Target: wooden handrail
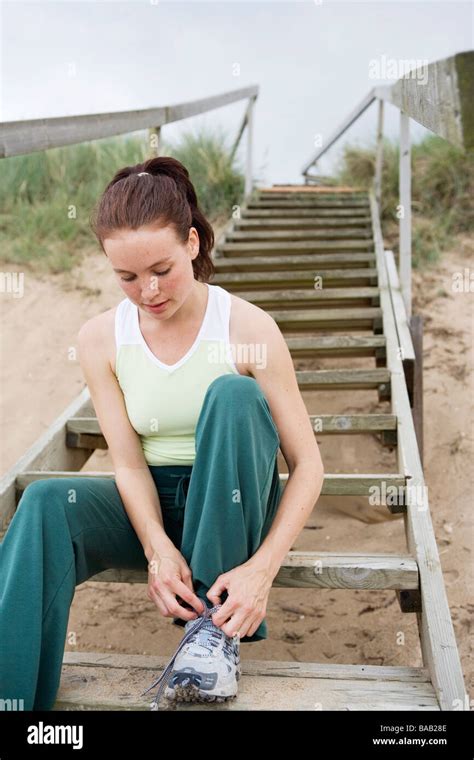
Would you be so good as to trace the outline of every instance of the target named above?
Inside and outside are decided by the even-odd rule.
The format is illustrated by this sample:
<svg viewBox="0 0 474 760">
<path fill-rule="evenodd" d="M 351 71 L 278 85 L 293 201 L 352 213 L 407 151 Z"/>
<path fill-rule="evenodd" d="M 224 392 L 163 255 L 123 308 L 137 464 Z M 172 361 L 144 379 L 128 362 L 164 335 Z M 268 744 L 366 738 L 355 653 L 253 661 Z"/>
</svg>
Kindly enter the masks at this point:
<svg viewBox="0 0 474 760">
<path fill-rule="evenodd" d="M 309 170 L 329 149 L 361 115 L 371 104 L 376 99 L 375 88 L 373 88 L 346 118 L 335 132 L 331 136 L 324 147 L 317 151 L 307 163 L 302 168 L 301 172 L 305 177 Z"/>
<path fill-rule="evenodd" d="M 318 180 L 318 175 L 309 174 L 310 169 L 366 110 L 376 99 L 379 105 L 376 144 L 376 162 L 373 187 L 376 202 L 375 207 L 379 214 L 382 185 L 382 161 L 384 100 L 400 109 L 400 146 L 399 193 L 401 214 L 399 220 L 399 275 L 407 316 L 411 316 L 411 172 L 409 120 L 411 118 L 463 150 L 470 151 L 474 149 L 474 108 L 472 104 L 472 93 L 474 89 L 474 51 L 466 51 L 411 71 L 393 84 L 374 87 L 347 117 L 329 139 L 324 147 L 317 151 L 303 167 L 302 172 L 306 182 Z M 423 72 L 424 84 L 420 85 L 419 71 Z"/>
<path fill-rule="evenodd" d="M 0 157 L 3 158 L 112 136 L 149 128 L 154 128 L 190 117 L 244 99 L 257 97 L 259 88 L 255 85 L 207 98 L 162 107 L 128 111 L 58 117 L 20 121 L 0 122 Z"/>
<path fill-rule="evenodd" d="M 154 134 L 156 144 L 151 149 L 152 155 L 158 155 L 161 136 L 161 126 L 187 118 L 245 99 L 249 100 L 242 124 L 232 149 L 232 158 L 235 153 L 246 126 L 248 133 L 244 198 L 249 197 L 253 189 L 252 168 L 252 121 L 253 109 L 259 90 L 258 84 L 198 100 L 154 108 L 128 111 L 35 119 L 31 120 L 0 122 L 0 158 L 5 158 L 122 134 L 147 129 L 149 137 Z"/>
</svg>

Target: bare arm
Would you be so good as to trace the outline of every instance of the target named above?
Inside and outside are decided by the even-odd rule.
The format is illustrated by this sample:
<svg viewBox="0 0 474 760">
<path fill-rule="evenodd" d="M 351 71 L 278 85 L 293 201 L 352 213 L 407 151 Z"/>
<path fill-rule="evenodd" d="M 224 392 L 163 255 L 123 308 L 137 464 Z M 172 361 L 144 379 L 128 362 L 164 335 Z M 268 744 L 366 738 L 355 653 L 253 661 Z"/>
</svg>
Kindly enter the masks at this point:
<svg viewBox="0 0 474 760">
<path fill-rule="evenodd" d="M 107 442 L 114 466 L 116 485 L 131 523 L 141 543 L 148 562 L 148 598 L 153 601 L 164 616 L 177 616 L 186 620 L 193 619 L 202 612 L 204 605 L 194 592 L 191 570 L 180 552 L 165 532 L 159 496 L 145 458 L 139 437 L 129 420 L 122 391 L 105 353 L 105 340 L 103 323 L 96 317 L 84 324 L 78 333 L 79 360 L 89 389 L 101 430 Z M 177 600 L 177 595 L 197 611 L 184 608 Z"/>
<path fill-rule="evenodd" d="M 264 341 L 267 351 L 267 360 L 263 368 L 253 363 L 250 368 L 252 374 L 264 391 L 280 438 L 280 448 L 288 466 L 289 476 L 276 514 L 267 536 L 255 554 L 253 560 L 267 566 L 274 577 L 295 540 L 303 529 L 319 497 L 324 481 L 324 468 L 320 452 L 298 384 L 291 356 L 285 340 L 275 320 L 260 309 L 252 324 L 258 328 L 258 339 Z"/>
<path fill-rule="evenodd" d="M 162 513 L 158 493 L 144 456 L 139 437 L 133 428 L 128 417 L 122 391 L 105 355 L 103 337 L 95 317 L 83 325 L 78 334 L 79 361 L 89 389 L 101 430 L 107 442 L 114 466 L 116 484 L 127 513 L 149 562 L 155 550 L 162 553 L 174 546 L 164 530 Z"/>
</svg>

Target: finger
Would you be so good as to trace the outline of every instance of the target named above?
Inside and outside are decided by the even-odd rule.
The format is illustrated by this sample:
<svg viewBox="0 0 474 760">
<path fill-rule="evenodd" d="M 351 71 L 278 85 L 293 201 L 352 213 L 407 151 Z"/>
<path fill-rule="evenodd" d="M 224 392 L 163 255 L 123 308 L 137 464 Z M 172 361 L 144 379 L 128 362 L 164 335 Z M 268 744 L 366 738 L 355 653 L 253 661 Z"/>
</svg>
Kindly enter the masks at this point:
<svg viewBox="0 0 474 760">
<path fill-rule="evenodd" d="M 258 617 L 254 622 L 245 635 L 250 637 L 254 635 L 260 625 L 261 621 L 260 617 Z"/>
<path fill-rule="evenodd" d="M 239 630 L 240 634 L 240 638 L 243 638 L 245 636 L 252 636 L 255 632 L 259 626 L 261 621 L 259 614 L 258 616 L 253 617 L 250 623 L 246 627 L 240 626 Z"/>
<path fill-rule="evenodd" d="M 230 620 L 226 622 L 222 627 L 221 625 L 221 630 L 228 636 L 232 637 L 237 634 L 243 635 L 242 632 L 247 630 L 252 620 L 246 613 L 240 611 L 236 611 L 236 613 L 232 616 Z"/>
<path fill-rule="evenodd" d="M 175 596 L 174 592 L 164 589 L 162 592 L 162 597 L 170 612 L 174 617 L 178 617 L 187 621 L 196 619 L 196 613 L 181 606 Z"/>
<path fill-rule="evenodd" d="M 164 603 L 158 594 L 153 587 L 149 586 L 149 592 L 151 596 L 153 601 L 163 616 L 169 616 L 169 611 Z"/>
<path fill-rule="evenodd" d="M 218 627 L 221 627 L 226 621 L 234 612 L 237 608 L 236 604 L 230 600 L 230 597 L 228 597 L 222 606 L 217 612 L 213 614 L 212 619 L 213 623 Z"/>
<path fill-rule="evenodd" d="M 227 636 L 232 637 L 237 634 L 242 638 L 247 635 L 249 630 L 254 626 L 255 622 L 258 622 L 255 628 L 259 626 L 260 616 L 260 612 L 256 610 L 249 612 L 241 608 L 237 608 L 229 621 L 226 622 L 221 628 Z"/>
<path fill-rule="evenodd" d="M 208 591 L 206 595 L 213 603 L 213 604 L 220 603 L 220 597 L 223 591 L 227 588 L 227 584 L 224 576 L 219 576 L 214 583 Z"/>
<path fill-rule="evenodd" d="M 191 592 L 188 588 L 183 581 L 177 581 L 174 585 L 174 592 L 179 594 L 183 601 L 188 602 L 196 611 L 200 615 L 204 610 L 204 603 L 194 592 L 194 588 Z"/>
</svg>

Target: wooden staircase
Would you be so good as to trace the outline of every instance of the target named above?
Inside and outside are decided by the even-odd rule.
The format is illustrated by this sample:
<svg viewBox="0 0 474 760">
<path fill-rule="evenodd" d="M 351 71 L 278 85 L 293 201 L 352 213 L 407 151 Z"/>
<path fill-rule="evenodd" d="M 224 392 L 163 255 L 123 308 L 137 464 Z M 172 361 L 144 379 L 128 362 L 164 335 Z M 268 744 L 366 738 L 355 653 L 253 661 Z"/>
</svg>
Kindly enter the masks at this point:
<svg viewBox="0 0 474 760">
<path fill-rule="evenodd" d="M 467 698 L 431 520 L 418 443 L 421 437 L 416 381 L 420 368 L 404 308 L 392 252 L 384 250 L 377 207 L 373 194 L 345 188 L 302 186 L 262 188 L 252 191 L 238 218 L 230 221 L 215 249 L 216 277 L 211 281 L 270 312 L 285 336 L 292 357 L 343 357 L 347 368 L 296 372 L 300 390 L 377 390 L 379 402 L 391 402 L 391 413 L 309 415 L 316 435 L 374 434 L 386 446 L 397 447 L 397 473 L 326 474 L 322 492 L 345 499 L 371 493 L 397 493 L 397 499 L 386 499 L 385 508 L 391 513 L 403 513 L 407 547 L 405 555 L 290 551 L 273 583 L 275 587 L 314 589 L 388 589 L 396 592 L 401 612 L 416 614 L 424 667 L 402 667 L 262 661 L 245 661 L 237 701 L 213 705 L 181 705 L 168 709 L 199 710 L 453 710 L 467 710 Z M 166 665 L 169 657 L 66 652 L 60 689 L 55 709 L 89 709 L 148 710 L 150 699 L 137 697 Z M 106 448 L 86 387 L 81 394 L 1 482 L 0 516 L 6 523 L 12 516 L 23 490 L 33 479 L 75 476 L 95 449 Z M 147 582 L 146 573 L 110 569 L 93 577 L 93 581 Z M 365 357 L 367 368 L 350 367 L 351 357 Z M 114 477 L 113 473 L 86 473 L 91 477 Z M 280 474 L 283 485 L 289 476 Z"/>
</svg>

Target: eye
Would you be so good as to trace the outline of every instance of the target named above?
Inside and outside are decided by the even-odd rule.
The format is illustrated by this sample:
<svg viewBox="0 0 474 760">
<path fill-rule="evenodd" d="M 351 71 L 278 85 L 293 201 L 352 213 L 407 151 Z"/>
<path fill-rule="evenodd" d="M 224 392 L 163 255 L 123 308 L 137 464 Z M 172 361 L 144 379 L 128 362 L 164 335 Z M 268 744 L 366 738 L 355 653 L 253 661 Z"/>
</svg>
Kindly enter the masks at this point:
<svg viewBox="0 0 474 760">
<path fill-rule="evenodd" d="M 163 272 L 159 273 L 160 272 L 154 272 L 154 274 L 161 276 L 163 276 L 167 274 L 171 271 L 171 267 L 169 268 Z M 124 281 L 129 282 L 135 279 L 135 276 L 131 276 L 133 277 L 121 277 L 120 279 Z"/>
</svg>

